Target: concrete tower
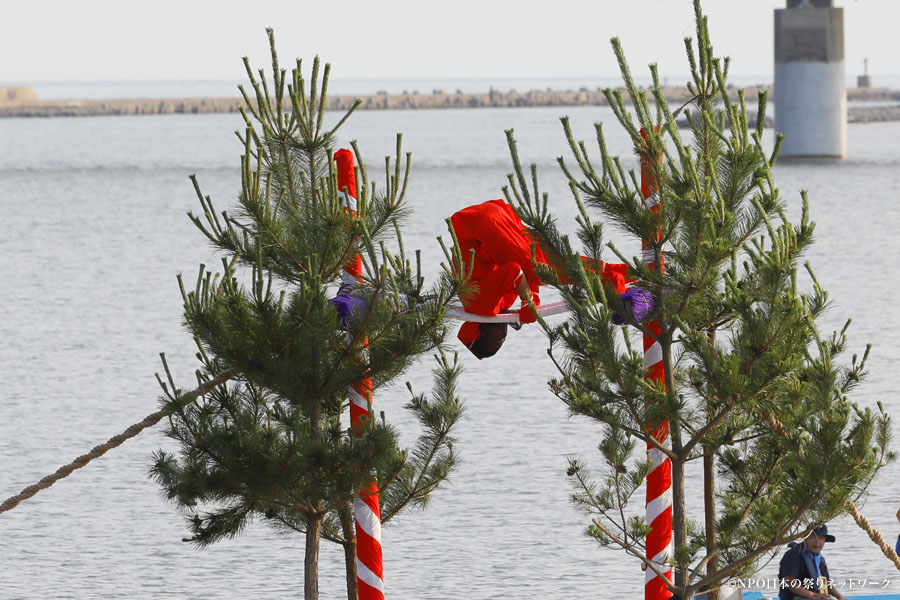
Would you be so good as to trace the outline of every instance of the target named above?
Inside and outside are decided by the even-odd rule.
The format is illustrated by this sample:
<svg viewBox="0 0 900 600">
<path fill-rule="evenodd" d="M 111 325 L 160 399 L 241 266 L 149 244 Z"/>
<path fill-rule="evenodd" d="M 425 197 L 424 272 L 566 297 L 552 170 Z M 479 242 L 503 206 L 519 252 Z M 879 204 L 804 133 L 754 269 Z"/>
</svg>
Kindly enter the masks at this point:
<svg viewBox="0 0 900 600">
<path fill-rule="evenodd" d="M 785 134 L 781 156 L 835 157 L 844 158 L 847 153 L 847 113 L 843 29 L 843 9 L 832 7 L 832 0 L 787 0 L 787 9 L 775 9 L 775 129 Z"/>
</svg>

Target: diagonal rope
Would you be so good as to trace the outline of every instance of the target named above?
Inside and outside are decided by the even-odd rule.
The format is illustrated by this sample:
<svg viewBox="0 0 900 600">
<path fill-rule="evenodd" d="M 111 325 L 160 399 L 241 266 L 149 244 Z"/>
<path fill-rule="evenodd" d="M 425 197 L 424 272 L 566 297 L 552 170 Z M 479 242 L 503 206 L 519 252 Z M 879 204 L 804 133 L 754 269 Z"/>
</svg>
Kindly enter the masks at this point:
<svg viewBox="0 0 900 600">
<path fill-rule="evenodd" d="M 178 407 L 185 406 L 206 393 L 237 375 L 237 370 L 228 370 L 205 382 L 196 389 L 181 396 L 177 400 L 177 407 L 168 407 L 147 416 L 141 421 L 130 426 L 123 432 L 109 439 L 106 443 L 96 446 L 88 453 L 80 456 L 73 461 L 61 467 L 53 473 L 44 477 L 38 482 L 23 489 L 20 493 L 5 500 L 0 506 L 0 514 L 12 509 L 22 502 L 71 474 L 75 470 L 83 467 L 93 460 L 157 423 Z"/>
<path fill-rule="evenodd" d="M 855 504 L 851 501 L 847 501 L 845 505 L 848 511 L 857 523 L 879 547 L 884 555 L 900 570 L 900 559 L 895 550 L 884 539 L 881 533 L 871 525 L 867 519 L 858 510 Z"/>
<path fill-rule="evenodd" d="M 155 425 L 162 419 L 178 408 L 186 405 L 237 375 L 237 370 L 228 370 L 205 382 L 196 389 L 177 398 L 177 407 L 169 407 L 148 415 L 141 421 L 130 426 L 123 432 L 112 437 L 104 443 L 96 446 L 89 452 L 78 457 L 71 462 L 61 467 L 51 474 L 44 477 L 36 483 L 26 487 L 18 494 L 7 498 L 0 506 L 0 515 L 16 507 L 23 501 L 32 497 L 42 490 L 46 489 L 107 452 L 139 434 L 144 430 Z M 518 322 L 518 312 L 491 318 L 466 313 L 462 307 L 455 307 L 458 313 L 450 316 L 460 319 L 471 318 L 478 320 L 502 320 Z M 558 303 L 557 311 L 564 310 L 565 303 Z M 542 307 L 544 311 L 551 310 L 557 305 Z"/>
</svg>

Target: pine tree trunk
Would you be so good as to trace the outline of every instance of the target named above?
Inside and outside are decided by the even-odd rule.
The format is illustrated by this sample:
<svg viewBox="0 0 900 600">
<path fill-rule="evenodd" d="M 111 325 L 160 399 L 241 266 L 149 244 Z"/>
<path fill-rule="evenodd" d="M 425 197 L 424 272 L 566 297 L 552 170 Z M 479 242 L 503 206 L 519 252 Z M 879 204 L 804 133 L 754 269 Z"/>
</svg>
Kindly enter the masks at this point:
<svg viewBox="0 0 900 600">
<path fill-rule="evenodd" d="M 673 542 L 676 549 L 687 545 L 687 532 L 685 490 L 685 467 L 683 459 L 672 460 L 673 522 Z M 683 590 L 688 582 L 687 565 L 676 566 L 674 583 L 678 588 Z"/>
<path fill-rule="evenodd" d="M 717 533 L 715 491 L 715 453 L 710 449 L 704 448 L 703 464 L 704 470 L 704 500 L 706 543 L 707 555 L 711 555 L 717 549 Z M 707 576 L 717 571 L 718 559 L 714 557 L 708 561 L 706 568 Z M 709 590 L 708 595 L 709 600 L 718 600 L 719 596 L 718 590 Z"/>
<path fill-rule="evenodd" d="M 354 518 L 351 503 L 340 510 L 341 521 L 344 539 L 345 566 L 347 585 L 347 592 L 348 600 L 358 600 L 358 591 L 356 557 L 357 541 L 356 536 Z"/>
<path fill-rule="evenodd" d="M 707 576 L 716 573 L 718 566 L 718 557 L 712 555 L 717 550 L 717 512 L 715 496 L 715 483 L 716 479 L 715 468 L 715 453 L 713 449 L 704 447 L 703 465 L 704 475 L 704 504 L 705 518 L 706 550 L 708 556 L 713 556 L 708 562 L 706 568 Z M 711 349 L 715 347 L 716 330 L 713 328 L 708 331 L 707 335 Z M 711 590 L 708 595 L 708 600 L 719 600 L 719 590 Z M 712 410 L 707 412 L 712 415 Z"/>
<path fill-rule="evenodd" d="M 679 420 L 670 420 L 670 427 L 671 448 L 676 457 L 671 461 L 672 479 L 673 515 L 673 541 L 675 549 L 687 546 L 686 496 L 685 487 L 685 461 L 686 457 L 682 455 L 684 447 Z M 661 320 L 660 344 L 662 348 L 666 393 L 674 404 L 676 389 L 671 354 L 671 342 L 668 338 L 668 329 Z M 689 583 L 688 565 L 676 565 L 674 581 L 675 586 L 683 591 Z"/>
<path fill-rule="evenodd" d="M 323 517 L 318 515 L 309 517 L 307 524 L 304 575 L 304 600 L 318 600 L 318 565 L 319 547 Z"/>
<path fill-rule="evenodd" d="M 321 502 L 316 502 L 314 506 L 315 513 L 309 515 L 307 522 L 304 574 L 304 600 L 318 600 L 318 563 L 322 524 L 325 515 L 321 511 Z M 314 402 L 310 407 L 310 431 L 312 440 L 320 440 L 322 436 L 321 423 L 321 405 Z"/>
</svg>

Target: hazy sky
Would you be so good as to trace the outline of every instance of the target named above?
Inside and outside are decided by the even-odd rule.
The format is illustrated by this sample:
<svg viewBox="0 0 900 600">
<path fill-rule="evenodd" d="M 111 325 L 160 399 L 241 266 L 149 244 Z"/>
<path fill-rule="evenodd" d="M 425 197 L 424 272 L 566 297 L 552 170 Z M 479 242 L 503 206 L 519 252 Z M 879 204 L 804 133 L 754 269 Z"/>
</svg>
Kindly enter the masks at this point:
<svg viewBox="0 0 900 600">
<path fill-rule="evenodd" d="M 159 0 L 139 2 L 118 0 L 0 0 L 0 82 L 119 80 L 244 80 L 240 58 L 247 54 L 258 68 L 268 65 L 265 27 L 274 27 L 283 66 L 296 57 L 310 59 L 317 54 L 333 66 L 332 78 L 440 78 L 599 77 L 617 74 L 608 39 L 616 35 L 622 40 L 634 72 L 644 75 L 649 62 L 658 62 L 662 76 L 687 74 L 682 39 L 694 35 L 692 0 L 452 0 L 440 2 L 425 0 L 290 0 Z M 773 70 L 773 9 L 785 7 L 785 0 L 704 0 L 717 54 L 733 57 L 732 74 L 770 77 Z M 861 73 L 864 56 L 869 58 L 869 74 L 897 74 L 899 0 L 836 0 L 835 5 L 844 7 L 847 75 Z"/>
</svg>

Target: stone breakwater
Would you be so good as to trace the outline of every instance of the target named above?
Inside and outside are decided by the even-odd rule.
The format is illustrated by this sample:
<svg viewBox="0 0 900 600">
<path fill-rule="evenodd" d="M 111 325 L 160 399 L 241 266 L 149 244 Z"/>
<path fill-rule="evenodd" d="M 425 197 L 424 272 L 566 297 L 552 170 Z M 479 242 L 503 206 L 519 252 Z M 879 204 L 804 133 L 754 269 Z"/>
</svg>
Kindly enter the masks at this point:
<svg viewBox="0 0 900 600">
<path fill-rule="evenodd" d="M 431 93 L 378 94 L 362 96 L 331 96 L 327 98 L 327 110 L 345 111 L 359 98 L 362 102 L 360 108 L 366 110 L 396 110 L 557 106 L 601 106 L 609 104 L 602 91 L 583 88 L 577 91 L 534 90 L 522 92 L 492 90 L 486 93 L 447 93 L 442 90 L 435 90 Z M 41 101 L 28 87 L 0 88 L 0 117 L 53 117 L 76 116 L 178 114 L 226 113 L 238 112 L 244 101 L 240 98 L 125 99 Z M 848 122 L 900 121 L 900 90 L 877 88 L 849 88 L 847 92 L 849 102 L 875 102 L 878 106 L 853 106 L 848 109 Z M 674 108 L 687 100 L 688 94 L 686 88 L 666 86 L 663 90 L 667 100 Z M 745 96 L 748 102 L 755 103 L 760 88 L 745 88 Z M 731 94 L 733 101 L 738 99 L 736 87 Z M 772 89 L 768 88 L 769 99 L 773 97 Z M 771 125 L 767 117 L 767 126 Z"/>
</svg>

